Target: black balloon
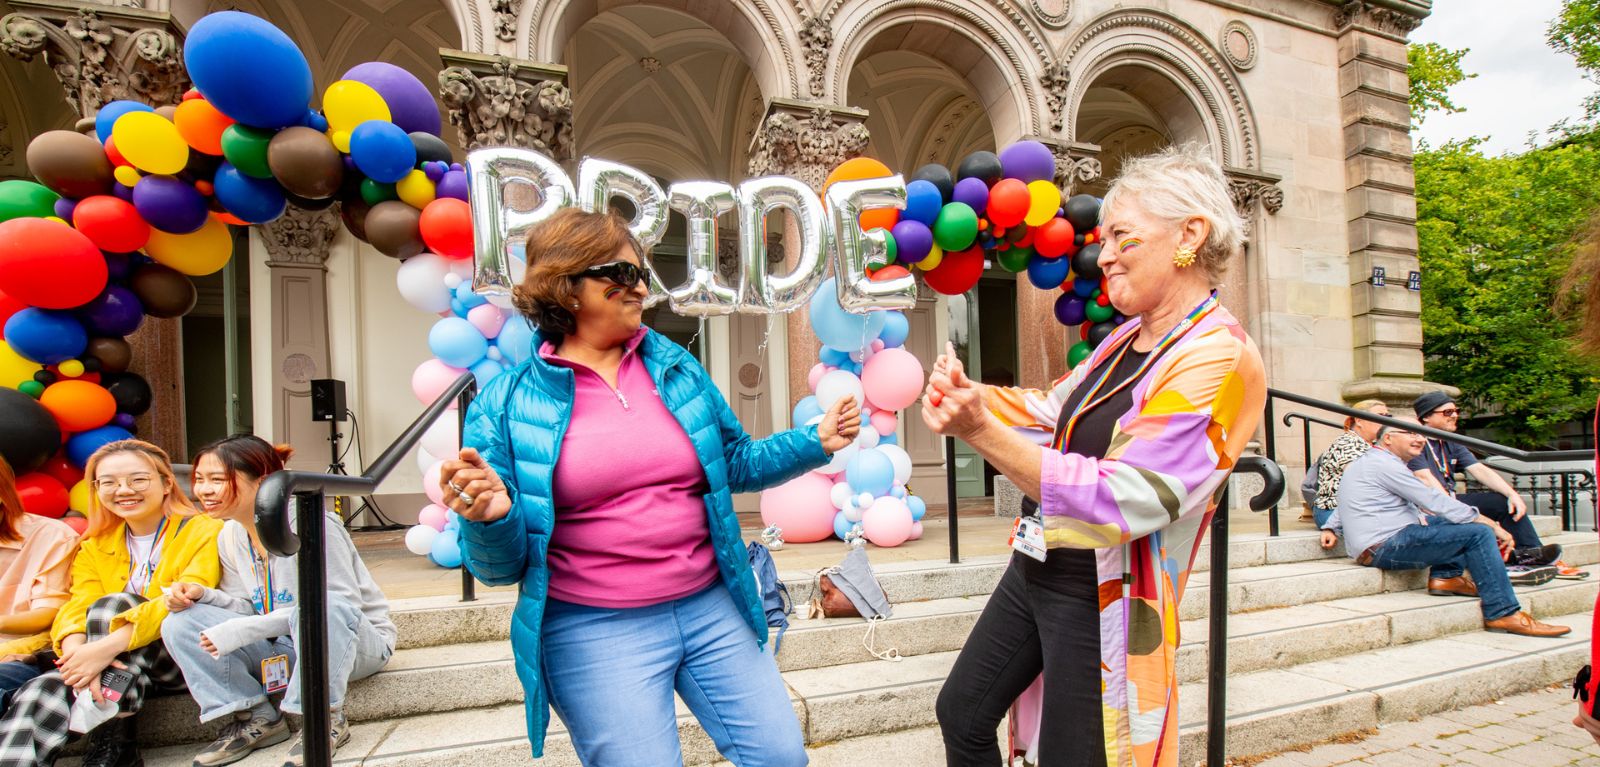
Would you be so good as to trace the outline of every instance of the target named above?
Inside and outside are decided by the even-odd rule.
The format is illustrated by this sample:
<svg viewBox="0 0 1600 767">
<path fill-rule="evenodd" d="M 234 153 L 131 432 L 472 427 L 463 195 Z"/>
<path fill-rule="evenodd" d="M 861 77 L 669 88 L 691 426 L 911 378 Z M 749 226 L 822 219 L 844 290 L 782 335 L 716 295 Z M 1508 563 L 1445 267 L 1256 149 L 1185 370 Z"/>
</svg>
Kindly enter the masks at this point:
<svg viewBox="0 0 1600 767">
<path fill-rule="evenodd" d="M 197 303 L 197 291 L 191 279 L 182 273 L 160 264 L 146 264 L 135 269 L 129 280 L 129 287 L 141 303 L 147 315 L 160 318 L 176 318 L 187 314 Z"/>
<path fill-rule="evenodd" d="M 11 466 L 15 474 L 20 475 L 33 471 L 45 463 L 61 447 L 62 435 L 55 419 L 40 403 L 28 395 L 13 389 L 0 387 L 0 454 Z"/>
<path fill-rule="evenodd" d="M 418 164 L 428 161 L 439 161 L 449 164 L 452 160 L 452 154 L 450 148 L 440 137 L 424 132 L 410 132 L 409 136 L 415 148 Z"/>
<path fill-rule="evenodd" d="M 1092 243 L 1081 248 L 1072 258 L 1072 270 L 1078 277 L 1095 280 L 1100 280 L 1104 273 L 1097 263 L 1100 255 L 1102 246 L 1098 243 Z"/>
<path fill-rule="evenodd" d="M 348 231 L 358 239 L 364 242 L 369 241 L 365 227 L 365 220 L 371 209 L 358 195 L 352 198 L 345 198 L 341 200 L 339 210 L 341 219 Z"/>
<path fill-rule="evenodd" d="M 1003 174 L 1002 164 L 997 155 L 991 152 L 983 151 L 978 151 L 970 154 L 960 162 L 956 176 L 958 180 L 973 177 L 981 179 L 986 184 L 991 186 L 1001 178 Z"/>
<path fill-rule="evenodd" d="M 38 370 L 33 375 L 33 379 L 38 382 L 47 386 L 56 381 L 56 375 L 46 370 Z"/>
<path fill-rule="evenodd" d="M 910 181 L 923 180 L 933 184 L 939 191 L 943 200 L 947 202 L 952 198 L 954 186 L 954 180 L 949 170 L 942 165 L 931 163 L 918 168 L 912 175 Z"/>
<path fill-rule="evenodd" d="M 1103 322 L 1094 324 L 1089 329 L 1088 334 L 1086 339 L 1091 348 L 1095 348 L 1107 338 L 1117 327 L 1116 323 L 1110 320 Z"/>
<path fill-rule="evenodd" d="M 86 354 L 82 357 L 81 362 L 86 373 L 96 373 L 101 372 L 102 364 L 98 358 Z"/>
<path fill-rule="evenodd" d="M 1064 205 L 1065 216 L 1076 232 L 1087 232 L 1093 229 L 1098 223 L 1100 212 L 1100 205 L 1097 199 L 1091 195 L 1085 194 L 1078 194 L 1069 198 Z"/>
<path fill-rule="evenodd" d="M 101 383 L 112 395 L 116 403 L 118 413 L 123 413 L 133 416 L 141 415 L 150 408 L 153 398 L 153 393 L 147 381 L 136 373 L 124 372 L 120 373 L 102 375 Z"/>
</svg>

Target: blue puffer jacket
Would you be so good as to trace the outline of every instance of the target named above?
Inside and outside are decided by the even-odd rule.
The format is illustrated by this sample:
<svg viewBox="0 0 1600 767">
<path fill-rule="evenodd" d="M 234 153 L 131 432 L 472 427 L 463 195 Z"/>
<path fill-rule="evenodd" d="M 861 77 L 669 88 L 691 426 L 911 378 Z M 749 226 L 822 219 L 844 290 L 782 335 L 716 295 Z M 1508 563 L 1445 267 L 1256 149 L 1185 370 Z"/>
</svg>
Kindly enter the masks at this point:
<svg viewBox="0 0 1600 767">
<path fill-rule="evenodd" d="M 462 521 L 462 547 L 465 564 L 477 579 L 491 585 L 521 584 L 510 630 L 516 669 L 525 691 L 528 729 L 534 757 L 541 757 L 549 717 L 540 643 L 549 574 L 546 565 L 547 547 L 555 520 L 552 489 L 553 471 L 571 414 L 575 372 L 549 363 L 535 354 L 531 360 L 495 378 L 469 407 L 464 445 L 477 449 L 506 484 L 514 503 L 506 518 L 487 524 Z M 760 491 L 827 463 L 815 426 L 782 432 L 760 441 L 750 438 L 704 369 L 686 350 L 651 330 L 636 349 L 666 404 L 689 436 L 710 485 L 704 502 L 720 577 L 762 644 L 767 638 L 767 623 L 732 503 L 732 493 Z M 536 349 L 547 339 L 535 338 Z"/>
</svg>

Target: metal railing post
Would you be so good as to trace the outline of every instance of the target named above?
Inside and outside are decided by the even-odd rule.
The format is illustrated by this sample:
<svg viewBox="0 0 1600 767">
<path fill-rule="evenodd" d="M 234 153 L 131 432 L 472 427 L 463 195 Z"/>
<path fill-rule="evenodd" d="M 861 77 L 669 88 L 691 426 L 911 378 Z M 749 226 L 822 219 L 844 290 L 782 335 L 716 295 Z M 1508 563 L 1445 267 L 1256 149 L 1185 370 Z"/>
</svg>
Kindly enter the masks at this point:
<svg viewBox="0 0 1600 767">
<path fill-rule="evenodd" d="M 1570 473 L 1562 473 L 1561 478 L 1561 507 L 1560 511 L 1562 522 L 1562 532 L 1572 532 L 1576 526 L 1572 518 L 1574 507 Z"/>
<path fill-rule="evenodd" d="M 458 445 L 464 446 L 467 414 L 470 405 L 475 397 L 477 386 L 473 383 L 462 390 L 457 399 L 458 435 Z M 476 583 L 475 578 L 466 566 L 464 556 L 463 563 L 460 568 L 462 581 L 460 602 L 467 602 L 476 601 L 475 589 Z"/>
<path fill-rule="evenodd" d="M 302 732 L 305 762 L 308 767 L 329 767 L 332 762 L 330 708 L 328 685 L 327 578 L 321 560 L 325 539 L 324 493 L 318 490 L 293 493 L 297 530 L 304 554 L 317 556 L 317 560 L 309 561 L 303 555 L 297 567 L 299 592 L 298 633 L 295 643 L 301 689 L 303 719 Z"/>
<path fill-rule="evenodd" d="M 1228 520 L 1231 509 L 1229 489 L 1225 488 L 1211 523 L 1210 552 L 1210 572 L 1208 653 L 1207 750 L 1206 765 L 1226 765 L 1226 681 L 1228 598 Z"/>
<path fill-rule="evenodd" d="M 959 544 L 958 513 L 955 442 L 955 438 L 947 436 L 945 440 L 945 449 L 947 470 L 946 478 L 949 556 L 950 563 L 955 564 L 959 563 Z"/>
<path fill-rule="evenodd" d="M 1264 416 L 1263 421 L 1266 425 L 1265 434 L 1265 456 L 1267 460 L 1276 463 L 1276 422 L 1272 397 L 1268 396 L 1264 404 Z M 1269 536 L 1275 537 L 1279 535 L 1279 503 L 1275 501 L 1268 511 Z"/>
</svg>

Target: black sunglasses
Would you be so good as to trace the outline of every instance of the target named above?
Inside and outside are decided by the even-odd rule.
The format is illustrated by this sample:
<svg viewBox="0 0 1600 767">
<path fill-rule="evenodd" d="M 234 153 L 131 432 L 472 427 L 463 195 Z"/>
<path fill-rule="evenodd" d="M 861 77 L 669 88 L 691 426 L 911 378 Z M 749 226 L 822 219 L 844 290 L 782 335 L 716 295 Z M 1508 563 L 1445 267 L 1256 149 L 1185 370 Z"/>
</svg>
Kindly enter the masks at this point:
<svg viewBox="0 0 1600 767">
<path fill-rule="evenodd" d="M 620 286 L 631 288 L 643 281 L 648 281 L 650 274 L 648 268 L 640 266 L 628 261 L 617 261 L 590 267 L 579 272 L 572 278 L 577 279 L 590 277 L 604 279 Z"/>
</svg>

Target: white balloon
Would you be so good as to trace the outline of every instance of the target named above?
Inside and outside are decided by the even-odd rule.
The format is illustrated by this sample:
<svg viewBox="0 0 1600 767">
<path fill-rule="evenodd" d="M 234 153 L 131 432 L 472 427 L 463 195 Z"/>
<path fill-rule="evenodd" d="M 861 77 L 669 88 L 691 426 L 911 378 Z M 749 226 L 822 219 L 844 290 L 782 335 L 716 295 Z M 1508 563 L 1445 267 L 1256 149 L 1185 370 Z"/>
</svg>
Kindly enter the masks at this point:
<svg viewBox="0 0 1600 767">
<path fill-rule="evenodd" d="M 428 452 L 426 448 L 419 444 L 416 451 L 416 462 L 420 473 L 426 474 L 429 468 L 440 459 Z"/>
<path fill-rule="evenodd" d="M 456 456 L 459 451 L 459 427 L 457 419 L 447 414 L 435 421 L 424 434 L 419 443 L 423 449 L 435 456 L 452 457 Z"/>
<path fill-rule="evenodd" d="M 843 509 L 841 510 L 846 520 L 852 523 L 860 523 L 864 513 L 863 509 L 852 502 L 845 505 Z"/>
<path fill-rule="evenodd" d="M 890 459 L 894 467 L 894 482 L 899 485 L 904 485 L 908 483 L 912 473 L 913 467 L 912 459 L 904 449 L 896 444 L 879 444 L 876 449 Z M 873 430 L 863 428 L 863 433 Z"/>
<path fill-rule="evenodd" d="M 464 280 L 462 276 L 452 271 L 444 275 L 442 282 L 444 286 L 450 290 L 452 295 L 454 291 Z"/>
<path fill-rule="evenodd" d="M 858 407 L 865 401 L 863 388 L 860 379 L 855 375 L 845 370 L 835 370 L 824 374 L 818 382 L 816 390 L 817 404 L 826 412 L 835 402 L 846 396 L 853 397 Z"/>
<path fill-rule="evenodd" d="M 405 545 L 411 553 L 424 557 L 430 553 L 432 544 L 439 531 L 427 525 L 418 524 L 410 528 L 405 534 Z"/>
<path fill-rule="evenodd" d="M 847 482 L 839 482 L 833 486 L 830 492 L 830 499 L 833 505 L 837 509 L 843 509 L 851 497 L 851 490 Z"/>
<path fill-rule="evenodd" d="M 449 264 L 443 257 L 430 253 L 421 253 L 406 260 L 398 269 L 396 279 L 398 290 L 403 298 L 418 309 L 430 313 L 436 313 L 450 309 L 451 291 L 446 285 L 446 279 L 450 275 Z"/>
<path fill-rule="evenodd" d="M 818 470 L 825 474 L 835 474 L 844 470 L 849 461 L 858 453 L 860 448 L 854 443 L 843 448 L 834 454 L 828 464 Z"/>
<path fill-rule="evenodd" d="M 864 509 L 870 507 L 874 499 L 871 493 L 865 492 L 861 492 L 855 496 L 855 505 L 860 508 Z"/>
<path fill-rule="evenodd" d="M 863 450 L 875 448 L 879 446 L 881 438 L 877 431 L 871 428 L 869 423 L 865 428 L 861 428 L 854 443 Z"/>
</svg>

